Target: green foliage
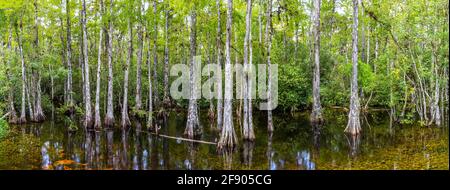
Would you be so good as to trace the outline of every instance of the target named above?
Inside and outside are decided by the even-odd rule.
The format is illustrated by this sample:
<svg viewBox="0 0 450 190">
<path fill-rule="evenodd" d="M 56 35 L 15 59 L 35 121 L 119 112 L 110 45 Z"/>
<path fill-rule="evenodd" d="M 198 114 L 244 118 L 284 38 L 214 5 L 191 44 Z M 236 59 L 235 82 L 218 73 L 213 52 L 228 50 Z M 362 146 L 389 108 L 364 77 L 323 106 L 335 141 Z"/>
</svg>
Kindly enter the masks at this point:
<svg viewBox="0 0 450 190">
<path fill-rule="evenodd" d="M 0 139 L 1 139 L 7 135 L 9 131 L 9 126 L 6 120 L 2 119 L 0 119 Z"/>
</svg>

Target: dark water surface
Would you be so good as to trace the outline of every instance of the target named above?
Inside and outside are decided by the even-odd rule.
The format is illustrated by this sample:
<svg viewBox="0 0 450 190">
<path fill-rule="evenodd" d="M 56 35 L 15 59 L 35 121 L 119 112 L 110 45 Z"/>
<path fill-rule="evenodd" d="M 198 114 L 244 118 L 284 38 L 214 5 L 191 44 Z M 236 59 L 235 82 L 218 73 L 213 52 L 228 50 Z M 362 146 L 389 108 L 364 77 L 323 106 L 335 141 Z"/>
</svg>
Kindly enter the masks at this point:
<svg viewBox="0 0 450 190">
<path fill-rule="evenodd" d="M 67 125 L 58 118 L 41 124 L 31 124 L 19 126 L 12 126 L 13 134 L 1 141 L 3 149 L 0 153 L 0 169 L 119 169 L 134 170 L 199 169 L 203 170 L 220 169 L 267 169 L 271 170 L 290 169 L 308 170 L 329 169 L 448 169 L 448 127 L 438 127 L 402 126 L 393 124 L 387 111 L 374 112 L 362 117 L 363 133 L 358 137 L 347 136 L 343 133 L 347 120 L 347 113 L 328 109 L 325 114 L 326 122 L 322 127 L 312 127 L 308 119 L 309 113 L 282 114 L 274 115 L 275 132 L 270 137 L 266 131 L 266 114 L 254 114 L 256 141 L 252 143 L 240 141 L 237 149 L 232 152 L 217 152 L 215 145 L 188 142 L 149 134 L 145 129 L 145 122 L 141 123 L 133 121 L 133 126 L 128 130 L 117 129 L 98 132 L 85 132 L 80 125 L 78 132 L 68 132 Z M 160 133 L 176 137 L 182 137 L 186 120 L 185 113 L 172 112 L 160 121 Z M 202 113 L 201 121 L 204 131 L 201 140 L 211 142 L 217 141 L 218 137 L 217 131 L 211 129 L 210 123 L 206 117 L 206 113 Z M 235 124 L 236 133 L 241 137 L 241 129 Z"/>
</svg>

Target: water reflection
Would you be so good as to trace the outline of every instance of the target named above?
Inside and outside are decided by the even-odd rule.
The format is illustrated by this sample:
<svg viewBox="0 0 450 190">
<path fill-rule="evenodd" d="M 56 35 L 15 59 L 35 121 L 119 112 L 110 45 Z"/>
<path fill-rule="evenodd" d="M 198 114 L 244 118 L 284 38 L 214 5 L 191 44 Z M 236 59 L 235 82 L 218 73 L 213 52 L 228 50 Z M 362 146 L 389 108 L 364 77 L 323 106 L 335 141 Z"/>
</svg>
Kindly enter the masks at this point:
<svg viewBox="0 0 450 190">
<path fill-rule="evenodd" d="M 345 135 L 347 139 L 348 145 L 350 149 L 349 154 L 352 157 L 356 157 L 358 153 L 360 145 L 361 135 L 357 135 L 345 134 Z"/>
<path fill-rule="evenodd" d="M 247 168 L 252 168 L 253 152 L 253 151 L 255 144 L 253 141 L 244 141 L 243 144 L 243 162 L 246 167 L 247 165 Z"/>
</svg>

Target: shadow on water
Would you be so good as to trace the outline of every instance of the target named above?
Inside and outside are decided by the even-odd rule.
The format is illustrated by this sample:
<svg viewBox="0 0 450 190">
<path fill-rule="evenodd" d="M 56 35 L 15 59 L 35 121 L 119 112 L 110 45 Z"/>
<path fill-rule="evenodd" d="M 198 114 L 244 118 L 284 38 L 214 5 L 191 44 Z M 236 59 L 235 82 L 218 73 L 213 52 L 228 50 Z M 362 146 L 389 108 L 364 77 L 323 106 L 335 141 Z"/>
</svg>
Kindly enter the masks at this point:
<svg viewBox="0 0 450 190">
<path fill-rule="evenodd" d="M 238 147 L 233 150 L 217 151 L 215 145 L 190 142 L 155 135 L 146 131 L 145 121 L 133 120 L 131 129 L 107 129 L 97 132 L 86 132 L 81 129 L 75 132 L 69 132 L 67 124 L 56 115 L 54 120 L 39 124 L 31 124 L 13 127 L 18 136 L 32 135 L 39 140 L 39 153 L 35 159 L 40 161 L 34 168 L 63 170 L 78 169 L 153 170 L 186 169 L 190 170 L 231 169 L 266 169 L 270 170 L 289 169 L 307 170 L 326 169 L 353 169 L 358 162 L 364 161 L 378 163 L 372 169 L 378 168 L 380 164 L 385 168 L 392 169 L 402 166 L 400 158 L 413 151 L 395 151 L 404 146 L 410 146 L 408 142 L 421 142 L 420 146 L 448 139 L 448 127 L 434 128 L 425 128 L 417 126 L 398 126 L 393 121 L 392 115 L 388 112 L 375 112 L 364 115 L 361 119 L 363 134 L 356 136 L 349 136 L 343 133 L 347 120 L 347 113 L 333 110 L 328 110 L 325 114 L 326 122 L 319 126 L 309 124 L 309 113 L 296 113 L 292 115 L 286 115 L 274 114 L 273 123 L 276 130 L 271 134 L 267 134 L 267 115 L 260 113 L 254 114 L 254 122 L 256 137 L 255 142 L 240 141 Z M 185 113 L 171 112 L 160 116 L 159 124 L 161 128 L 158 133 L 174 137 L 182 137 L 186 119 Z M 416 167 L 428 169 L 438 167 L 448 168 L 448 162 L 443 165 L 436 165 L 435 158 L 441 155 L 429 150 L 419 147 L 420 159 L 426 160 Z M 200 120 L 203 126 L 213 126 L 203 128 L 204 132 L 200 140 L 208 142 L 216 142 L 218 138 L 217 131 L 209 120 L 206 113 L 201 113 Z M 389 150 L 395 162 L 380 162 L 386 155 L 382 150 Z M 18 168 L 20 169 L 22 165 L 4 167 L 0 162 L 1 169 Z M 442 150 L 448 161 L 448 143 Z M 370 163 L 367 169 L 371 169 Z"/>
</svg>

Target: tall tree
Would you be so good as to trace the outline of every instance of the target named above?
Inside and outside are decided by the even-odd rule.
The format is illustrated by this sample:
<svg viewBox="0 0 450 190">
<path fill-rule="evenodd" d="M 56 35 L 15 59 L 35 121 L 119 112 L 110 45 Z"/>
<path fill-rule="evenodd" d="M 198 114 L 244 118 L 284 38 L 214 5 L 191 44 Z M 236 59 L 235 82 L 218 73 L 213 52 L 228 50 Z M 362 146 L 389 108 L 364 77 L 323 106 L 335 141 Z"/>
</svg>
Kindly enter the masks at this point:
<svg viewBox="0 0 450 190">
<path fill-rule="evenodd" d="M 157 42 L 158 30 L 158 26 L 157 17 L 158 19 L 157 13 L 158 15 L 157 8 L 157 4 L 156 0 L 154 0 L 153 3 L 154 25 L 154 29 L 153 48 L 154 63 L 153 72 L 153 80 L 154 86 L 153 84 L 154 90 L 153 88 L 154 98 L 154 106 L 156 106 L 157 108 L 159 101 L 158 92 L 158 88 L 157 67 L 158 58 L 157 55 Z"/>
<path fill-rule="evenodd" d="M 113 26 L 112 22 L 113 8 L 113 0 L 110 0 L 109 14 L 108 21 L 109 26 L 109 30 L 106 34 L 108 40 L 107 44 L 108 48 L 107 47 L 108 55 L 108 80 L 107 101 L 107 110 L 105 118 L 104 125 L 108 127 L 112 127 L 114 125 L 113 94 L 113 64 L 112 59 L 113 55 L 112 51 L 113 41 L 112 42 L 113 36 Z"/>
<path fill-rule="evenodd" d="M 142 69 L 141 69 L 143 53 L 143 46 L 144 42 L 143 33 L 142 12 L 143 6 L 140 2 L 139 7 L 138 13 L 139 21 L 137 30 L 138 38 L 138 42 L 137 40 L 138 46 L 137 57 L 136 76 L 136 86 L 135 105 L 135 109 L 139 111 L 142 107 L 142 102 L 141 97 L 142 91 L 141 86 L 141 81 Z"/>
<path fill-rule="evenodd" d="M 35 88 L 36 92 L 35 104 L 34 117 L 35 121 L 40 122 L 41 122 L 45 119 L 45 115 L 44 115 L 41 103 L 41 84 L 40 86 L 41 81 L 40 70 L 38 69 L 39 70 L 32 72 L 34 73 L 33 77 L 37 80 L 36 89 Z M 35 47 L 34 58 L 35 60 L 39 59 L 40 54 L 39 45 L 39 32 L 38 11 L 38 7 L 37 0 L 34 1 L 35 17 L 35 30 L 34 49 Z"/>
<path fill-rule="evenodd" d="M 272 133 L 274 129 L 273 124 L 273 119 L 271 107 L 272 96 L 271 92 L 272 86 L 272 82 L 271 77 L 272 79 L 271 62 L 271 58 L 272 38 L 272 31 L 273 33 L 272 24 L 272 0 L 268 1 L 266 20 L 267 18 L 266 27 L 265 40 L 267 44 L 267 64 L 268 68 L 267 95 L 267 99 L 268 109 L 267 113 L 268 117 L 268 133 Z"/>
<path fill-rule="evenodd" d="M 251 20 L 252 12 L 252 0 L 247 0 L 246 23 L 246 30 L 244 42 L 244 73 L 243 88 L 244 110 L 243 129 L 243 133 L 244 139 L 249 140 L 254 140 L 255 136 L 253 128 L 250 114 L 251 106 L 251 82 L 249 76 L 250 68 L 252 63 L 251 60 L 252 54 L 251 50 L 249 56 L 249 45 L 251 49 L 252 44 L 251 39 L 251 30 L 252 18 Z"/>
<path fill-rule="evenodd" d="M 102 48 L 102 40 L 103 32 L 105 29 L 103 23 L 103 19 L 102 21 L 104 11 L 103 0 L 99 0 L 100 6 L 100 16 L 99 18 L 101 27 L 99 31 L 98 51 L 97 69 L 96 76 L 97 79 L 96 84 L 95 109 L 94 120 L 94 128 L 98 129 L 101 127 L 100 108 L 100 97 L 101 71 Z"/>
<path fill-rule="evenodd" d="M 220 130 L 223 124 L 223 102 L 222 81 L 222 62 L 221 58 L 222 54 L 221 47 L 221 38 L 222 40 L 221 33 L 222 35 L 221 28 L 221 9 L 220 0 L 216 0 L 217 12 L 218 17 L 217 28 L 216 44 L 217 46 L 217 61 L 218 69 L 216 75 L 218 75 L 217 80 L 217 88 L 216 86 L 217 92 L 217 126 Z"/>
<path fill-rule="evenodd" d="M 11 65 L 11 61 L 10 57 L 7 57 L 6 64 L 6 75 L 8 83 L 8 95 L 9 113 L 8 122 L 11 124 L 16 124 L 19 122 L 19 118 L 17 117 L 17 113 L 14 106 L 14 97 L 13 92 L 14 94 L 14 88 L 12 84 L 12 78 L 11 69 L 12 69 Z M 9 30 L 8 28 L 9 34 L 8 38 L 7 47 L 8 53 L 11 53 L 12 51 L 11 42 L 12 44 L 12 28 L 10 23 L 9 28 Z"/>
<path fill-rule="evenodd" d="M 86 13 L 86 0 L 82 0 L 82 21 L 83 41 L 83 47 L 84 63 L 84 67 L 85 81 L 84 85 L 85 97 L 85 117 L 84 126 L 87 128 L 91 128 L 93 124 L 92 119 L 92 113 L 91 104 L 89 74 L 88 48 L 87 29 L 86 24 L 87 20 Z"/>
<path fill-rule="evenodd" d="M 168 5 L 166 5 L 165 16 L 165 40 L 164 59 L 164 99 L 163 101 L 165 106 L 168 106 L 170 101 L 169 96 L 169 19 L 170 15 L 169 10 L 170 12 Z"/>
<path fill-rule="evenodd" d="M 232 19 L 232 8 L 233 10 L 232 0 L 227 0 L 227 11 L 226 34 L 226 42 L 225 51 L 226 55 L 225 72 L 225 94 L 224 103 L 223 120 L 223 124 L 220 139 L 218 145 L 219 149 L 227 147 L 232 148 L 238 143 L 234 128 L 233 129 L 232 110 L 232 106 L 233 90 L 232 92 L 233 85 L 233 81 L 231 59 L 231 41 L 232 35 L 231 37 Z"/>
<path fill-rule="evenodd" d="M 72 79 L 72 63 L 71 59 L 72 59 L 71 30 L 71 24 L 70 5 L 69 0 L 66 0 L 66 10 L 67 24 L 66 28 L 67 32 L 67 39 L 66 43 L 67 47 L 66 49 L 67 53 L 66 54 L 67 58 L 66 62 L 67 62 L 68 73 L 67 74 L 67 82 L 68 102 L 65 104 L 69 105 L 69 109 L 71 114 L 74 112 L 73 107 L 74 102 L 73 101 Z"/>
<path fill-rule="evenodd" d="M 313 29 L 314 47 L 313 52 L 314 60 L 313 87 L 313 103 L 311 117 L 311 121 L 314 123 L 321 123 L 323 119 L 322 115 L 320 97 L 320 16 L 321 0 L 314 0 Z"/>
<path fill-rule="evenodd" d="M 196 66 L 195 60 L 197 45 L 197 30 L 196 26 L 197 22 L 197 16 L 196 9 L 195 4 L 193 8 L 190 15 L 190 56 L 189 60 L 190 64 L 190 75 L 189 81 L 190 95 L 188 109 L 188 116 L 186 126 L 184 133 L 188 138 L 195 138 L 193 137 L 202 133 L 199 121 L 198 110 L 197 100 L 196 93 L 197 91 L 195 83 L 196 79 L 195 70 L 200 68 L 195 68 Z"/>
<path fill-rule="evenodd" d="M 357 135 L 360 133 L 361 129 L 359 117 L 360 111 L 360 106 L 358 94 L 358 9 L 359 5 L 358 0 L 353 0 L 353 20 L 352 43 L 352 69 L 351 86 L 350 109 L 348 116 L 348 123 L 345 132 L 349 133 L 353 135 Z"/>
<path fill-rule="evenodd" d="M 25 104 L 26 98 L 26 92 L 27 88 L 26 81 L 26 68 L 24 59 L 23 46 L 22 42 L 23 24 L 23 20 L 22 22 L 23 16 L 21 15 L 20 21 L 18 29 L 16 27 L 16 33 L 19 49 L 20 56 L 21 62 L 21 67 L 22 87 L 22 91 L 21 110 L 21 114 L 19 119 L 19 123 L 26 123 L 26 102 Z M 33 117 L 31 113 L 29 117 Z"/>
<path fill-rule="evenodd" d="M 126 64 L 124 70 L 124 79 L 123 90 L 124 88 L 123 94 L 122 113 L 122 117 L 121 124 L 123 128 L 129 127 L 131 125 L 130 120 L 128 114 L 128 88 L 129 70 L 130 64 L 132 60 L 133 42 L 132 44 L 133 38 L 131 18 L 128 18 L 127 22 L 128 24 L 128 37 L 129 35 L 128 44 L 128 56 L 126 60 Z"/>
</svg>

